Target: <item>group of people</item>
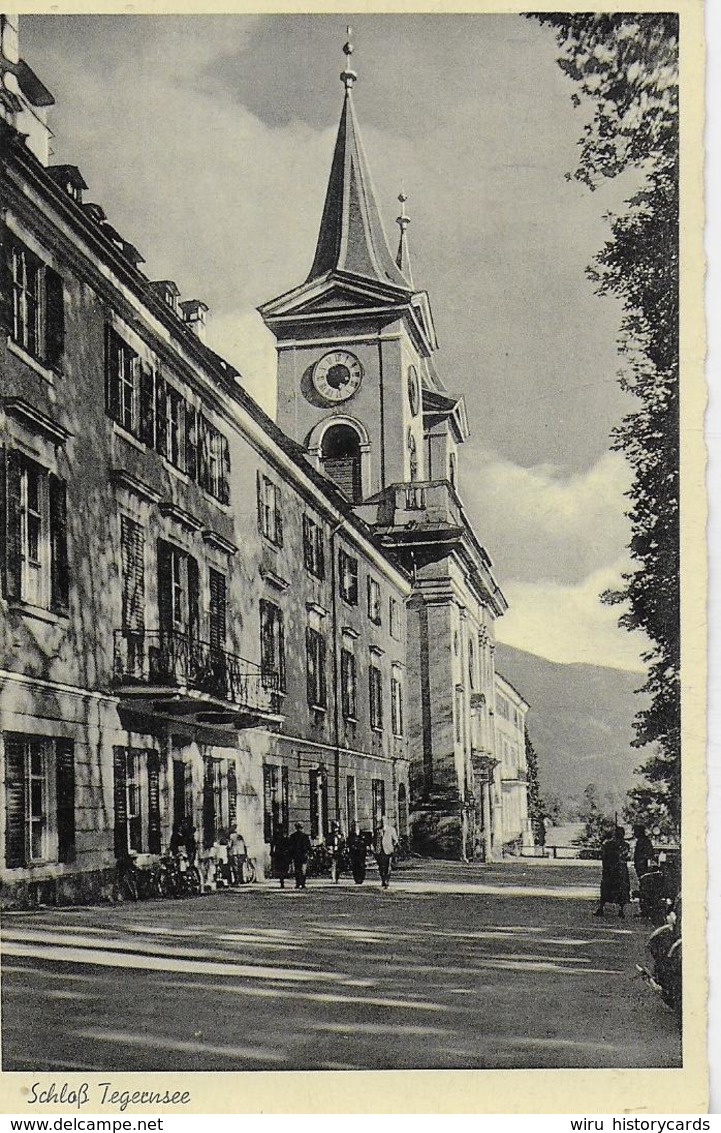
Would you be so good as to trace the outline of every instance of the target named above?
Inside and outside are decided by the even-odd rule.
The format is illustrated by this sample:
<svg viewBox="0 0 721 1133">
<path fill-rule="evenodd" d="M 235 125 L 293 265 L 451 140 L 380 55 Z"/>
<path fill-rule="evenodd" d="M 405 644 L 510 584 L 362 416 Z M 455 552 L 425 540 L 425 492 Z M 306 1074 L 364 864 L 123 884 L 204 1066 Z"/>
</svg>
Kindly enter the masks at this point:
<svg viewBox="0 0 721 1133">
<path fill-rule="evenodd" d="M 601 880 L 600 903 L 593 915 L 603 917 L 607 903 L 618 906 L 618 916 L 622 919 L 625 915 L 625 907 L 630 901 L 631 894 L 628 864 L 630 857 L 630 848 L 625 836 L 625 829 L 618 825 L 602 843 L 601 852 L 602 875 Z M 634 826 L 635 845 L 633 857 L 634 869 L 639 881 L 655 865 L 655 854 L 652 842 L 643 826 Z"/>
<path fill-rule="evenodd" d="M 211 848 L 199 864 L 204 867 L 206 875 L 209 871 L 208 863 L 212 863 L 214 881 L 220 880 L 226 884 L 242 884 L 244 877 L 244 865 L 248 860 L 248 852 L 244 837 L 237 831 L 220 830 Z M 174 857 L 184 857 L 190 867 L 195 866 L 198 853 L 196 830 L 191 819 L 187 816 L 180 821 L 174 824 L 169 844 L 169 852 Z"/>
<path fill-rule="evenodd" d="M 294 832 L 288 836 L 282 828 L 278 833 L 271 847 L 271 857 L 274 873 L 283 889 L 292 871 L 296 889 L 305 889 L 309 864 L 313 848 L 312 843 L 301 822 L 296 822 Z M 332 883 L 338 883 L 345 859 L 349 862 L 351 874 L 356 885 L 362 885 L 366 876 L 366 863 L 369 841 L 356 821 L 347 838 L 343 835 L 338 821 L 333 819 L 325 843 L 325 848 L 330 857 L 330 871 Z M 372 840 L 374 855 L 377 861 L 382 889 L 389 887 L 393 855 L 399 842 L 398 834 L 387 817 L 383 816 Z"/>
</svg>

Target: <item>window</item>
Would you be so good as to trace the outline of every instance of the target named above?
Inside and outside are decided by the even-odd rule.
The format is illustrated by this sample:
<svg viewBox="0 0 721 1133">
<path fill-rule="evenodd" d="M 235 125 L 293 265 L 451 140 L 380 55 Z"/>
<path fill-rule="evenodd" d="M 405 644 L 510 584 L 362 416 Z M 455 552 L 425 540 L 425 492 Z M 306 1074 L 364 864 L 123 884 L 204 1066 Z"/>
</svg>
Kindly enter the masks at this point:
<svg viewBox="0 0 721 1133">
<path fill-rule="evenodd" d="M 359 502 L 362 498 L 361 471 L 361 450 L 360 439 L 355 429 L 348 425 L 338 424 L 328 428 L 323 436 L 321 454 L 321 460 L 324 473 L 334 480 L 347 497 L 354 502 Z"/>
<path fill-rule="evenodd" d="M 221 503 L 229 504 L 230 460 L 227 438 L 216 429 L 203 415 L 199 413 L 198 418 L 198 482 L 211 495 Z M 282 543 L 282 532 L 281 537 L 274 541 Z M 276 531 L 279 529 L 276 523 Z"/>
<path fill-rule="evenodd" d="M 372 793 L 373 829 L 376 830 L 381 826 L 381 820 L 385 814 L 385 782 L 381 779 L 372 779 L 371 783 Z"/>
<path fill-rule="evenodd" d="M 12 339 L 29 354 L 53 368 L 60 365 L 64 348 L 64 292 L 61 278 L 27 249 L 18 243 L 12 247 L 12 300 L 13 306 Z"/>
<path fill-rule="evenodd" d="M 349 650 L 343 649 L 341 653 L 341 703 L 343 719 L 353 721 L 357 719 L 357 689 L 355 656 Z"/>
<path fill-rule="evenodd" d="M 306 630 L 307 675 L 307 693 L 309 706 L 316 708 L 325 708 L 327 704 L 326 675 L 326 643 L 324 637 L 317 631 L 309 626 Z"/>
<path fill-rule="evenodd" d="M 163 637 L 174 634 L 187 636 L 195 640 L 199 639 L 200 621 L 199 588 L 199 573 L 197 561 L 186 552 L 172 544 L 158 540 L 158 603 L 160 630 Z"/>
<path fill-rule="evenodd" d="M 468 661 L 469 687 L 473 690 L 475 687 L 475 672 L 476 668 L 474 642 L 472 637 L 470 637 L 468 643 Z"/>
<path fill-rule="evenodd" d="M 283 546 L 283 531 L 280 490 L 265 474 L 258 473 L 257 485 L 258 497 L 258 522 L 261 533 L 272 543 L 278 546 Z"/>
<path fill-rule="evenodd" d="M 114 842 L 116 858 L 122 859 L 132 852 L 160 853 L 161 845 L 160 782 L 160 760 L 157 751 L 119 747 L 115 747 L 114 752 L 114 801 L 115 807 Z"/>
<path fill-rule="evenodd" d="M 274 844 L 280 831 L 288 832 L 289 815 L 288 768 L 284 766 L 263 764 L 264 806 L 264 840 L 266 844 Z"/>
<path fill-rule="evenodd" d="M 461 744 L 463 737 L 464 698 L 462 689 L 457 688 L 455 698 L 455 725 L 456 741 Z"/>
<path fill-rule="evenodd" d="M 372 729 L 377 730 L 382 730 L 383 724 L 383 704 L 381 671 L 376 665 L 370 664 L 369 669 L 370 724 Z"/>
<path fill-rule="evenodd" d="M 367 610 L 369 619 L 375 624 L 381 625 L 381 592 L 379 583 L 369 575 L 367 581 Z"/>
<path fill-rule="evenodd" d="M 399 673 L 395 672 L 391 678 L 391 714 L 392 732 L 394 736 L 399 737 L 403 735 L 403 709 L 402 686 L 401 678 Z"/>
<path fill-rule="evenodd" d="M 346 783 L 346 797 L 347 833 L 350 831 L 354 823 L 358 821 L 357 790 L 356 777 L 353 775 L 348 775 Z"/>
<path fill-rule="evenodd" d="M 203 801 L 203 849 L 210 849 L 213 845 L 221 831 L 227 828 L 228 807 L 227 784 L 222 760 L 213 758 L 206 758 L 204 762 Z"/>
<path fill-rule="evenodd" d="M 310 834 L 310 838 L 315 841 L 325 837 L 328 832 L 328 800 L 327 775 L 321 768 L 309 770 Z"/>
<path fill-rule="evenodd" d="M 39 607 L 63 610 L 67 608 L 69 595 L 67 549 L 66 489 L 64 481 L 15 450 L 0 451 L 0 499 L 4 498 L 4 592 L 7 599 L 22 601 Z"/>
<path fill-rule="evenodd" d="M 339 553 L 339 582 L 341 597 L 350 605 L 358 605 L 358 561 L 341 549 Z"/>
<path fill-rule="evenodd" d="M 139 434 L 140 412 L 140 364 L 138 356 L 122 338 L 111 328 L 106 327 L 106 401 L 108 413 L 115 422 L 134 436 Z"/>
<path fill-rule="evenodd" d="M 391 636 L 395 639 L 400 639 L 401 633 L 400 604 L 392 595 L 389 599 L 389 631 Z"/>
<path fill-rule="evenodd" d="M 122 627 L 125 634 L 142 633 L 144 628 L 145 608 L 145 535 L 141 524 L 125 515 L 121 515 L 121 559 L 122 581 Z"/>
<path fill-rule="evenodd" d="M 20 868 L 44 861 L 73 862 L 75 855 L 75 772 L 73 743 L 69 740 L 6 734 L 4 738 L 5 756 L 5 864 L 7 868 Z"/>
<path fill-rule="evenodd" d="M 261 669 L 263 681 L 272 687 L 277 687 L 281 691 L 285 691 L 285 663 L 283 613 L 277 606 L 265 600 L 261 600 L 260 604 L 261 660 Z"/>
<path fill-rule="evenodd" d="M 497 693 L 496 700 L 496 710 L 502 718 L 510 722 L 510 705 L 506 698 Z"/>
<path fill-rule="evenodd" d="M 325 577 L 324 538 L 322 527 L 306 515 L 303 519 L 303 537 L 304 563 L 307 570 L 321 580 Z"/>
</svg>

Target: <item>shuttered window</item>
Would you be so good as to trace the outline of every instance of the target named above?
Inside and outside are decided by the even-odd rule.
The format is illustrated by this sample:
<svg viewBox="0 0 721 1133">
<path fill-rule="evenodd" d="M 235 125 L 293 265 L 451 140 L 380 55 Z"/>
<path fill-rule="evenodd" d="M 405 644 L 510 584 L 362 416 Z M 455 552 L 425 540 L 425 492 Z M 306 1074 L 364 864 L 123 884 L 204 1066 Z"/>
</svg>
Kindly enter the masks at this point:
<svg viewBox="0 0 721 1133">
<path fill-rule="evenodd" d="M 391 718 L 392 732 L 394 736 L 399 737 L 403 736 L 403 714 L 402 683 L 399 675 L 392 675 L 391 680 Z"/>
<path fill-rule="evenodd" d="M 160 628 L 163 634 L 174 632 L 198 639 L 200 626 L 199 581 L 199 570 L 197 561 L 183 550 L 163 540 L 158 540 L 158 604 Z"/>
<path fill-rule="evenodd" d="M 324 535 L 322 527 L 306 514 L 303 518 L 303 540 L 304 564 L 307 570 L 318 578 L 322 580 L 325 576 Z"/>
<path fill-rule="evenodd" d="M 383 712 L 382 679 L 380 669 L 374 665 L 370 665 L 368 670 L 369 676 L 370 720 L 371 727 L 375 730 L 381 730 L 383 726 Z"/>
<path fill-rule="evenodd" d="M 354 654 L 348 650 L 343 649 L 341 653 L 341 698 L 342 714 L 344 719 L 354 721 L 357 714 L 356 662 Z"/>
<path fill-rule="evenodd" d="M 309 774 L 310 836 L 313 841 L 324 837 L 328 834 L 328 803 L 327 776 L 318 769 L 310 769 Z"/>
<path fill-rule="evenodd" d="M 55 858 L 61 862 L 73 862 L 75 855 L 75 783 L 74 746 L 70 740 L 6 734 L 4 738 L 5 760 L 5 863 L 7 868 L 20 868 Z"/>
<path fill-rule="evenodd" d="M 278 684 L 281 691 L 285 691 L 285 658 L 283 614 L 279 607 L 265 600 L 260 601 L 260 623 L 261 671 L 264 678 L 277 678 Z"/>
<path fill-rule="evenodd" d="M 66 487 L 63 481 L 20 453 L 8 448 L 0 451 L 2 506 L 0 517 L 2 528 L 2 576 L 4 597 L 13 600 L 21 600 L 40 607 L 63 610 L 67 608 L 69 596 L 67 533 Z"/>
<path fill-rule="evenodd" d="M 238 796 L 237 777 L 235 764 L 232 760 L 228 765 L 227 772 L 228 814 L 228 826 L 231 833 L 237 829 L 237 800 Z"/>
<path fill-rule="evenodd" d="M 278 546 L 283 546 L 283 522 L 280 490 L 275 483 L 259 471 L 257 478 L 258 524 L 260 532 L 271 542 Z"/>
<path fill-rule="evenodd" d="M 264 763 L 263 768 L 264 828 L 264 840 L 266 844 L 275 844 L 278 835 L 281 830 L 287 832 L 289 817 L 288 767 Z"/>
<path fill-rule="evenodd" d="M 64 289 L 61 277 L 22 245 L 14 242 L 11 249 L 12 305 L 11 335 L 14 341 L 31 355 L 55 370 L 63 360 L 65 333 Z"/>
<path fill-rule="evenodd" d="M 160 798 L 160 760 L 157 751 L 148 751 L 147 758 L 148 804 L 148 853 L 159 854 L 161 850 L 161 821 Z"/>
<path fill-rule="evenodd" d="M 113 750 L 114 780 L 114 844 L 116 858 L 123 859 L 130 852 L 139 852 L 161 853 L 162 822 L 160 772 L 160 758 L 157 751 L 116 746 Z"/>
<path fill-rule="evenodd" d="M 358 560 L 341 549 L 339 553 L 339 585 L 341 596 L 349 605 L 358 605 Z"/>
<path fill-rule="evenodd" d="M 309 626 L 306 631 L 307 681 L 307 695 L 309 706 L 316 708 L 325 708 L 327 703 L 326 674 L 326 643 L 324 637 L 317 631 Z"/>
<path fill-rule="evenodd" d="M 140 364 L 137 353 L 108 325 L 106 331 L 106 407 L 109 414 L 117 424 L 133 435 L 139 435 L 140 413 L 139 409 L 140 379 Z"/>
</svg>

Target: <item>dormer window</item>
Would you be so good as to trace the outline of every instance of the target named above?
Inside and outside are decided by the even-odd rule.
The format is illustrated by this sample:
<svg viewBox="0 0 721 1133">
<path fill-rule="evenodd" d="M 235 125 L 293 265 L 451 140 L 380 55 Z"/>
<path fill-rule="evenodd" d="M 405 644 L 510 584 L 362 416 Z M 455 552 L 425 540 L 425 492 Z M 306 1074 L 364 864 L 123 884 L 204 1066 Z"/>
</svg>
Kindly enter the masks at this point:
<svg viewBox="0 0 721 1133">
<path fill-rule="evenodd" d="M 174 314 L 178 314 L 178 300 L 181 292 L 173 280 L 160 280 L 151 282 L 150 286 L 153 291 Z"/>
</svg>

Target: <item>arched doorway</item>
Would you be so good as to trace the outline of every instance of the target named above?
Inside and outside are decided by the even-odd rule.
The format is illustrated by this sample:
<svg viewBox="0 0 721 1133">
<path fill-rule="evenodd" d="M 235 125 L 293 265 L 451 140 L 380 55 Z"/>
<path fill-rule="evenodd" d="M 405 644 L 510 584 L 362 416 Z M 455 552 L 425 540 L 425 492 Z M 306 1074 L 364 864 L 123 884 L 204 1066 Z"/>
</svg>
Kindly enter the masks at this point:
<svg viewBox="0 0 721 1133">
<path fill-rule="evenodd" d="M 337 424 L 327 429 L 323 436 L 320 455 L 323 471 L 336 482 L 352 502 L 359 502 L 362 498 L 361 475 L 361 442 L 358 433 L 352 426 L 345 424 Z"/>
</svg>

